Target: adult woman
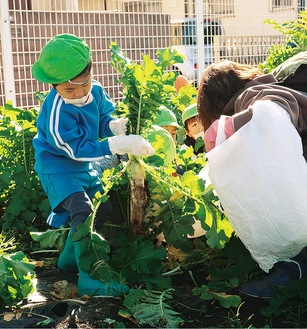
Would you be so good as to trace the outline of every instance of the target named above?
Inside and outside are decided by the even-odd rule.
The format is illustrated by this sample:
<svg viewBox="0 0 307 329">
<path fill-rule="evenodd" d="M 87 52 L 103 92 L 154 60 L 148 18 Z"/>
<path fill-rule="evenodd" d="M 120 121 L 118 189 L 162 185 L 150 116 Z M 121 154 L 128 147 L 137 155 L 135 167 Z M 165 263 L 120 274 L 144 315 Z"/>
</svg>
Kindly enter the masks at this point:
<svg viewBox="0 0 307 329">
<path fill-rule="evenodd" d="M 282 112 L 287 111 L 286 120 L 290 119 L 292 124 L 299 134 L 307 130 L 307 95 L 303 92 L 288 88 L 279 83 L 272 74 L 265 74 L 257 68 L 229 61 L 225 61 L 208 66 L 203 74 L 199 88 L 197 102 L 199 118 L 205 129 L 205 135 L 204 140 L 207 153 L 217 145 L 217 134 L 219 127 L 219 119 L 223 116 L 225 120 L 223 133 L 227 139 L 255 117 L 255 108 L 265 104 L 272 108 L 278 107 Z M 243 284 L 240 288 L 241 292 L 254 297 L 269 298 L 277 294 L 274 286 L 288 284 L 307 275 L 307 257 L 304 249 L 292 258 L 279 261 L 274 265 L 275 271 L 263 280 Z M 258 171 L 251 166 L 251 174 L 263 180 Z M 243 133 L 239 139 L 239 143 L 244 143 L 250 136 Z M 251 197 L 255 196 L 257 192 L 255 187 L 250 186 Z M 242 203 L 242 208 L 250 207 L 247 212 L 253 207 Z M 268 161 L 263 161 L 260 165 L 266 167 Z M 261 151 L 256 154 L 261 154 L 262 145 L 255 146 Z M 305 160 L 307 155 L 307 150 L 305 147 L 304 152 Z M 238 198 L 235 192 L 232 198 Z M 275 124 L 273 118 L 271 125 Z M 265 101 L 270 103 L 258 103 Z M 242 174 L 238 172 L 238 178 Z"/>
</svg>

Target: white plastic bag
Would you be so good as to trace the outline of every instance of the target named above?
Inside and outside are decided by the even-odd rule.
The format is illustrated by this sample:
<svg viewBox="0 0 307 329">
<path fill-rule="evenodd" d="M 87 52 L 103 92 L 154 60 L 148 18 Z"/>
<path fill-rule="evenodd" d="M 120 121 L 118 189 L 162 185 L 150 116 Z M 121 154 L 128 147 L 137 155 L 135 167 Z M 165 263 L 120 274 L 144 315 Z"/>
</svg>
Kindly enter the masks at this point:
<svg viewBox="0 0 307 329">
<path fill-rule="evenodd" d="M 209 165 L 209 175 L 228 218 L 238 236 L 264 271 L 268 272 L 276 262 L 293 257 L 299 253 L 307 244 L 307 166 L 302 153 L 302 146 L 300 137 L 290 120 L 287 112 L 275 103 L 268 100 L 255 101 L 253 116 L 251 120 L 226 140 L 221 135 L 217 138 L 222 142 L 207 154 Z M 218 128 L 218 136 L 223 130 L 223 117 Z"/>
</svg>

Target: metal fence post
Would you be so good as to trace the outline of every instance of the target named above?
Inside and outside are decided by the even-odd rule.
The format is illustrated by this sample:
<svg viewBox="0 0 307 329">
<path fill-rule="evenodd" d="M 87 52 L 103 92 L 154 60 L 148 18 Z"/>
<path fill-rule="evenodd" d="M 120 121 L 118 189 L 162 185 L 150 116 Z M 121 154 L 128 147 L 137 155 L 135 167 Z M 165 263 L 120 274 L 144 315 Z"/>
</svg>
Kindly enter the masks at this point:
<svg viewBox="0 0 307 329">
<path fill-rule="evenodd" d="M 16 105 L 16 101 L 15 86 L 14 75 L 13 58 L 12 45 L 10 24 L 9 5 L 9 0 L 0 0 L 0 26 L 1 40 L 3 67 L 4 82 L 5 92 L 5 101 L 12 101 L 14 107 Z"/>
<path fill-rule="evenodd" d="M 198 81 L 197 85 L 199 85 L 202 74 L 204 70 L 204 20 L 203 9 L 204 3 L 203 5 L 203 0 L 196 0 L 196 8 L 195 6 L 196 14 L 196 18 L 197 38 L 197 73 L 198 71 L 197 80 Z"/>
</svg>

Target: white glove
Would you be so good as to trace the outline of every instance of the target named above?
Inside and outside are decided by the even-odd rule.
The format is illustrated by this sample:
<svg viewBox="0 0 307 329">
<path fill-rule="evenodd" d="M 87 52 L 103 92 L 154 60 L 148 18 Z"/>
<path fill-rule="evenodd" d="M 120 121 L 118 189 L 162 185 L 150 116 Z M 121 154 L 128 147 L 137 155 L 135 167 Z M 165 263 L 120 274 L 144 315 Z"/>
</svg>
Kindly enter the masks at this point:
<svg viewBox="0 0 307 329">
<path fill-rule="evenodd" d="M 150 156 L 154 154 L 154 149 L 149 142 L 139 135 L 128 135 L 124 136 L 116 136 L 108 138 L 109 146 L 112 153 L 113 154 L 117 154 L 121 155 L 127 153 L 136 156 L 140 156 L 144 155 L 146 156 Z"/>
<path fill-rule="evenodd" d="M 121 135 L 125 135 L 127 129 L 126 125 L 128 121 L 128 119 L 126 118 L 120 118 L 118 119 L 117 119 L 110 121 L 109 125 L 110 129 L 111 130 L 113 134 L 118 136 Z"/>
</svg>

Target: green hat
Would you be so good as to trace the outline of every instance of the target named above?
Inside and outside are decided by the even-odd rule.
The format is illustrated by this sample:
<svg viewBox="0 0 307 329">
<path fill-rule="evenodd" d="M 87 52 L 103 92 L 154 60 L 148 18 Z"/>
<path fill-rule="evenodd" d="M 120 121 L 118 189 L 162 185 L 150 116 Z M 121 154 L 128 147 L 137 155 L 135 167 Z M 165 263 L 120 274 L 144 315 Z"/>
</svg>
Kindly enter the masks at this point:
<svg viewBox="0 0 307 329">
<path fill-rule="evenodd" d="M 197 104 L 195 103 L 187 107 L 186 107 L 182 113 L 182 121 L 184 125 L 185 121 L 189 119 L 198 115 L 197 106 Z"/>
<path fill-rule="evenodd" d="M 172 137 L 169 132 L 157 125 L 152 125 L 152 128 L 148 135 L 147 140 L 151 143 L 155 150 L 155 155 L 146 159 L 146 162 L 153 163 L 156 165 L 167 165 L 171 163 L 175 159 L 176 155 L 176 146 Z M 162 144 L 159 141 L 161 138 Z M 162 157 L 159 156 L 162 155 Z"/>
<path fill-rule="evenodd" d="M 174 126 L 178 128 L 180 127 L 177 121 L 175 114 L 165 106 L 160 106 L 159 109 L 158 113 L 156 115 L 156 120 L 155 124 L 161 127 L 162 126 Z"/>
<path fill-rule="evenodd" d="M 32 74 L 38 81 L 53 84 L 59 84 L 74 78 L 83 71 L 86 66 L 91 62 L 91 55 L 90 48 L 82 39 L 70 34 L 61 34 L 55 36 L 49 40 L 42 50 L 38 60 L 32 65 Z"/>
</svg>

